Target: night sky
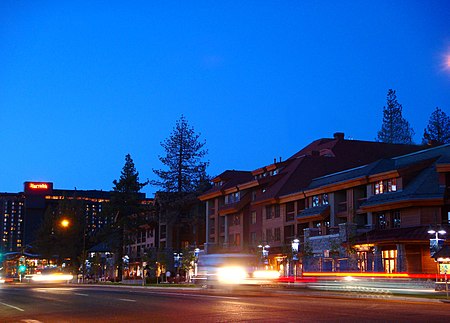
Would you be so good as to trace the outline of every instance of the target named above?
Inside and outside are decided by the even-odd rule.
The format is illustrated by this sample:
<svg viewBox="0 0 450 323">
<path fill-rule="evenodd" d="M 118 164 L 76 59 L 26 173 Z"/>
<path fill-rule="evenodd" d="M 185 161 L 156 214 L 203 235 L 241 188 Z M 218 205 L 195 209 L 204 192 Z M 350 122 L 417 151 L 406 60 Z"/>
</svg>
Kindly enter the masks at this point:
<svg viewBox="0 0 450 323">
<path fill-rule="evenodd" d="M 431 113 L 438 106 L 450 116 L 450 1 L 127 1 L 39 1 L 1 0 L 0 6 L 0 141 L 2 152 L 0 167 L 0 192 L 17 192 L 22 190 L 24 181 L 52 181 L 57 189 L 112 189 L 112 181 L 119 178 L 126 154 L 130 152 L 142 180 L 155 178 L 152 169 L 162 167 L 157 155 L 165 154 L 159 143 L 169 136 L 177 120 L 183 115 L 207 143 L 210 175 L 217 175 L 227 169 L 252 170 L 273 162 L 274 158 L 287 158 L 313 140 L 332 136 L 334 132 L 344 132 L 346 137 L 361 140 L 374 140 L 381 125 L 383 108 L 389 88 L 395 89 L 405 117 L 417 133 L 413 140 L 419 144 Z M 157 189 L 149 187 L 143 190 L 150 195 Z"/>
</svg>

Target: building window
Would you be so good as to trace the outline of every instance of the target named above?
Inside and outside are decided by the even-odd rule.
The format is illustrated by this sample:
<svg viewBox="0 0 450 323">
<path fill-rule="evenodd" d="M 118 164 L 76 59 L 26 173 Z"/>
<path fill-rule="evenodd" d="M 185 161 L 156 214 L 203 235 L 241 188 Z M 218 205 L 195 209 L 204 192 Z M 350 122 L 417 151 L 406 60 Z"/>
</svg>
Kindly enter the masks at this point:
<svg viewBox="0 0 450 323">
<path fill-rule="evenodd" d="M 374 184 L 374 191 L 376 195 L 392 192 L 396 192 L 397 191 L 397 187 L 396 180 L 394 177 L 393 179 L 383 180 L 379 181 Z"/>
<path fill-rule="evenodd" d="M 293 221 L 295 217 L 295 206 L 294 202 L 289 202 L 287 203 L 286 204 L 286 221 Z"/>
<path fill-rule="evenodd" d="M 328 194 L 324 193 L 326 194 L 318 195 L 316 195 L 312 197 L 312 207 L 322 206 L 323 205 L 327 205 L 329 204 L 328 199 Z"/>
<path fill-rule="evenodd" d="M 274 205 L 274 216 L 275 218 L 279 218 L 280 216 L 280 206 L 281 205 L 278 204 Z"/>
<path fill-rule="evenodd" d="M 236 193 L 232 193 L 225 196 L 225 204 L 232 204 L 238 202 L 239 202 L 240 198 L 240 193 L 238 192 L 234 192 Z"/>
<path fill-rule="evenodd" d="M 392 273 L 396 271 L 396 266 L 397 250 L 383 250 L 382 253 L 382 260 L 385 272 L 388 273 Z"/>
<path fill-rule="evenodd" d="M 160 238 L 165 239 L 166 237 L 166 225 L 161 225 L 160 230 Z"/>
<path fill-rule="evenodd" d="M 274 231 L 274 241 L 281 241 L 281 228 L 277 227 L 279 228 L 275 228 Z"/>
<path fill-rule="evenodd" d="M 265 211 L 266 209 L 266 219 L 271 219 L 273 217 L 272 210 L 273 212 L 272 207 L 270 204 L 270 206 L 266 206 Z"/>
<path fill-rule="evenodd" d="M 317 196 L 313 196 L 312 199 L 312 207 L 316 207 L 319 206 L 319 196 L 315 195 Z"/>
<path fill-rule="evenodd" d="M 251 232 L 250 235 L 250 241 L 252 245 L 256 245 L 257 239 L 256 232 Z"/>
<path fill-rule="evenodd" d="M 272 233 L 272 229 L 271 228 L 267 228 L 269 229 L 266 229 L 266 238 L 267 242 L 273 241 Z"/>
<path fill-rule="evenodd" d="M 378 228 L 381 229 L 386 229 L 388 227 L 387 222 L 387 220 L 385 214 L 379 214 L 378 217 Z"/>
<path fill-rule="evenodd" d="M 400 228 L 401 226 L 401 218 L 400 211 L 394 211 L 393 214 L 393 227 L 396 228 Z"/>
<path fill-rule="evenodd" d="M 251 224 L 256 224 L 257 222 L 257 215 L 256 211 L 252 211 L 251 216 Z"/>
<path fill-rule="evenodd" d="M 240 216 L 238 215 L 234 215 L 233 218 L 233 225 L 240 225 Z"/>
</svg>

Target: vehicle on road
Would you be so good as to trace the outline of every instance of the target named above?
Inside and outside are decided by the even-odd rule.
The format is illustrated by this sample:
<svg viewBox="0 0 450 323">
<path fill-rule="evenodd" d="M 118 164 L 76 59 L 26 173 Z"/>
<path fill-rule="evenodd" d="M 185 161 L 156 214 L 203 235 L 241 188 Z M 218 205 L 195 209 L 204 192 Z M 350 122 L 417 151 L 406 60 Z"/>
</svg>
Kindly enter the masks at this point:
<svg viewBox="0 0 450 323">
<path fill-rule="evenodd" d="M 226 253 L 224 254 L 200 254 L 198 259 L 197 268 L 197 273 L 194 277 L 195 282 L 208 288 L 248 286 L 258 286 L 272 284 L 276 282 L 280 274 L 276 271 L 258 267 L 258 260 L 257 255 L 236 253 Z"/>
</svg>

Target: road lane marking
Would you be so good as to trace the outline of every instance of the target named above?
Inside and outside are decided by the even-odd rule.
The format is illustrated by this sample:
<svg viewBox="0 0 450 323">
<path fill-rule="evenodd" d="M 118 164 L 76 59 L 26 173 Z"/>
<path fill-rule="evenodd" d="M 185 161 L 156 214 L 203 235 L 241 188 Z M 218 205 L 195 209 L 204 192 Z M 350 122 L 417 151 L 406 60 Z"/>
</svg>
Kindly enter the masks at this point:
<svg viewBox="0 0 450 323">
<path fill-rule="evenodd" d="M 119 298 L 119 300 L 129 302 L 136 302 L 136 300 L 130 299 Z"/>
<path fill-rule="evenodd" d="M 15 309 L 19 311 L 23 311 L 21 312 L 25 311 L 24 309 L 11 305 L 6 303 L 0 302 L 0 304 L 1 304 L 8 307 Z"/>
<path fill-rule="evenodd" d="M 80 293 L 74 293 L 74 295 L 83 296 L 90 296 L 88 294 Z"/>
<path fill-rule="evenodd" d="M 232 299 L 236 300 L 240 299 L 239 297 L 222 295 L 217 295 L 197 294 L 184 293 L 172 292 L 155 292 L 149 291 L 148 294 L 158 295 L 175 296 L 197 297 L 204 298 L 219 298 Z"/>
</svg>

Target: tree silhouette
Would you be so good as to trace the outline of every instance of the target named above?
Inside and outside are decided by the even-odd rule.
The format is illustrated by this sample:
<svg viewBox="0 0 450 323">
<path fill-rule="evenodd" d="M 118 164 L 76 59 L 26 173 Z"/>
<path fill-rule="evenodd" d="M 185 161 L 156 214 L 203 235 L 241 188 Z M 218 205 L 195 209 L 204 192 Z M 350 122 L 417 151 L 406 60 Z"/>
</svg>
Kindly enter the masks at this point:
<svg viewBox="0 0 450 323">
<path fill-rule="evenodd" d="M 450 143 L 450 119 L 445 112 L 438 107 L 436 109 L 431 115 L 427 126 L 424 130 L 423 141 L 424 144 L 432 142 L 439 145 L 444 144 Z"/>
<path fill-rule="evenodd" d="M 412 144 L 412 138 L 414 134 L 414 130 L 410 126 L 409 122 L 403 118 L 402 113 L 402 105 L 398 103 L 395 90 L 389 89 L 387 96 L 387 105 L 383 107 L 383 121 L 381 130 L 378 133 L 377 139 L 382 142 L 391 143 Z"/>
<path fill-rule="evenodd" d="M 204 147 L 207 142 L 199 140 L 200 134 L 197 134 L 194 130 L 188 123 L 183 114 L 176 124 L 170 136 L 161 143 L 167 155 L 159 158 L 163 165 L 166 166 L 167 170 L 159 169 L 160 170 L 153 169 L 153 171 L 160 179 L 152 181 L 152 185 L 159 186 L 166 192 L 186 193 L 198 191 L 204 183 L 209 181 L 205 171 L 209 163 L 201 160 L 208 153 Z"/>
<path fill-rule="evenodd" d="M 129 153 L 125 157 L 125 164 L 122 169 L 120 179 L 113 181 L 114 187 L 108 207 L 108 213 L 114 215 L 114 228 L 117 233 L 117 239 L 113 247 L 117 256 L 118 268 L 118 279 L 122 280 L 123 258 L 123 252 L 125 241 L 125 235 L 131 231 L 138 228 L 141 223 L 139 222 L 144 218 L 140 215 L 145 212 L 145 207 L 141 203 L 142 196 L 139 191 L 149 183 L 147 181 L 143 183 L 139 182 L 139 174 L 130 155 Z"/>
</svg>

